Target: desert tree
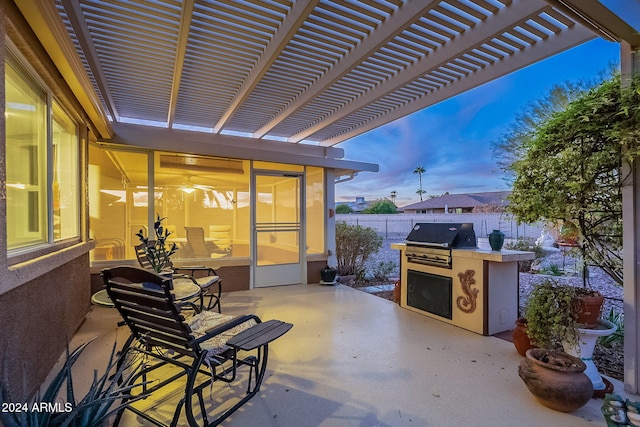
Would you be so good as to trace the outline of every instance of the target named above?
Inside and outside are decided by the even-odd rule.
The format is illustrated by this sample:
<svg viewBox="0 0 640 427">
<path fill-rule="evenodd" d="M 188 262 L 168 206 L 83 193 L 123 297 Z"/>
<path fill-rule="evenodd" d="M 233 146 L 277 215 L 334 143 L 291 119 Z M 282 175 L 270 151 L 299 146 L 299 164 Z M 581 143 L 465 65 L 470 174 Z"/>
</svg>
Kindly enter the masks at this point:
<svg viewBox="0 0 640 427">
<path fill-rule="evenodd" d="M 521 222 L 529 223 L 543 221 L 558 225 L 570 223 L 577 227 L 579 244 L 585 264 L 599 265 L 617 284 L 622 284 L 622 245 L 621 190 L 626 181 L 622 166 L 624 162 L 630 162 L 638 156 L 640 139 L 640 91 L 636 82 L 622 90 L 619 76 L 614 76 L 590 88 L 566 94 L 566 105 L 562 107 L 554 102 L 563 97 L 552 93 L 547 99 L 547 103 L 540 101 L 535 112 L 524 113 L 531 122 L 519 124 L 501 142 L 502 146 L 513 151 L 502 155 L 503 167 L 514 178 L 508 209 Z"/>
</svg>

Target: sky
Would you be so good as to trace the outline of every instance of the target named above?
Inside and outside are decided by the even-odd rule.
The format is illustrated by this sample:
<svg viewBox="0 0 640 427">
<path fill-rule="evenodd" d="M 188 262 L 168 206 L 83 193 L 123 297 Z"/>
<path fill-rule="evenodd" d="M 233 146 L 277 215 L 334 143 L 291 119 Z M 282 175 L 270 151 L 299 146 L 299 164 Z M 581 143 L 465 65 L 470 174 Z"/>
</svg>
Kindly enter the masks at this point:
<svg viewBox="0 0 640 427">
<path fill-rule="evenodd" d="M 505 133 L 517 114 L 528 104 L 546 94 L 554 84 L 566 82 L 591 81 L 609 73 L 612 67 L 619 68 L 620 53 L 618 44 L 598 38 L 433 106 L 400 119 L 339 144 L 345 151 L 345 159 L 379 164 L 379 173 L 361 172 L 353 180 L 336 184 L 336 201 L 354 201 L 356 196 L 364 196 L 366 200 L 388 199 L 392 191 L 396 191 L 396 206 L 403 206 L 418 202 L 419 176 L 413 172 L 419 165 L 425 169 L 422 179 L 422 189 L 429 195 L 433 195 L 510 190 L 498 167 L 490 145 Z"/>
</svg>

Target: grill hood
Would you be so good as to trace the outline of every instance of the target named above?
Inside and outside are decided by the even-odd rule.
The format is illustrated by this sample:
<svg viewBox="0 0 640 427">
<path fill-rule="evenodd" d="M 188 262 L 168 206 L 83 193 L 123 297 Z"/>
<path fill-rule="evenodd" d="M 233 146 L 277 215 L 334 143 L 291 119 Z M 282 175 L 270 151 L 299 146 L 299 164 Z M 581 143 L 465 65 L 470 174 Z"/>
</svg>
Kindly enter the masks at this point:
<svg viewBox="0 0 640 427">
<path fill-rule="evenodd" d="M 476 236 L 473 227 L 473 223 L 416 223 L 407 237 L 405 243 L 454 249 L 455 248 L 473 248 L 477 247 Z"/>
</svg>

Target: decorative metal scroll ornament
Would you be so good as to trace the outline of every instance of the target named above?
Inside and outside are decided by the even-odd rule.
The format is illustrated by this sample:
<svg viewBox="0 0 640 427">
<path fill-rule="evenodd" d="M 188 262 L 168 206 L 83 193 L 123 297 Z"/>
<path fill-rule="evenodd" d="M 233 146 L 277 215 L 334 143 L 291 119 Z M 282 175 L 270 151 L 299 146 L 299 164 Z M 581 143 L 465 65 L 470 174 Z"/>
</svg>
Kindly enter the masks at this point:
<svg viewBox="0 0 640 427">
<path fill-rule="evenodd" d="M 464 272 L 457 273 L 460 280 L 462 292 L 467 296 L 459 296 L 456 301 L 458 308 L 465 313 L 473 313 L 476 309 L 477 305 L 476 302 L 479 291 L 477 288 L 472 288 L 473 285 L 476 285 L 476 280 L 472 277 L 476 274 L 474 270 L 467 270 Z"/>
</svg>

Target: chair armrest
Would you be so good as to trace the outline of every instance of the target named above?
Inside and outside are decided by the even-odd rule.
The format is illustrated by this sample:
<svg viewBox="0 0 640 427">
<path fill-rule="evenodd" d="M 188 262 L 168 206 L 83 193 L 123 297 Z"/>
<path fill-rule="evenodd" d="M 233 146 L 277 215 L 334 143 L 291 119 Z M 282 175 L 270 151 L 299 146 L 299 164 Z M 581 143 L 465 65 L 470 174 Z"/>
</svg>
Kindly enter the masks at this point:
<svg viewBox="0 0 640 427">
<path fill-rule="evenodd" d="M 249 351 L 269 343 L 283 335 L 290 330 L 293 326 L 292 324 L 283 322 L 278 320 L 271 320 L 258 324 L 239 333 L 227 341 L 227 345 L 239 348 L 242 350 Z"/>
<path fill-rule="evenodd" d="M 197 314 L 201 311 L 199 306 L 192 302 L 188 301 L 176 301 L 176 306 L 178 306 L 182 311 L 184 308 L 188 308 L 194 310 L 195 314 Z"/>
</svg>

